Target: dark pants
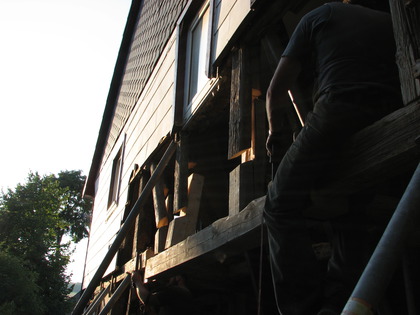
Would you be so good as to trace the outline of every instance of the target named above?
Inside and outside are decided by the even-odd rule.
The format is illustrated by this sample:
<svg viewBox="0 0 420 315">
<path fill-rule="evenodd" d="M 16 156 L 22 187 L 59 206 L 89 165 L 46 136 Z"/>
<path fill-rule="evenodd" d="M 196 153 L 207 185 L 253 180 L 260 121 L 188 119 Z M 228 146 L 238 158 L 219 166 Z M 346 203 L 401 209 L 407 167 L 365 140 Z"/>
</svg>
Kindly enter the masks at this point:
<svg viewBox="0 0 420 315">
<path fill-rule="evenodd" d="M 401 100 L 396 96 L 391 96 L 385 92 L 363 87 L 342 87 L 329 90 L 320 96 L 300 133 L 285 155 L 268 190 L 264 214 L 265 221 L 268 231 L 271 267 L 277 302 L 279 310 L 283 315 L 296 314 L 311 314 L 313 305 L 320 300 L 322 293 L 322 271 L 318 269 L 303 211 L 309 204 L 309 192 L 326 173 L 330 164 L 335 160 L 341 146 L 351 135 L 399 107 Z M 330 263 L 332 267 L 338 264 Z M 337 276 L 341 271 L 336 271 Z"/>
</svg>

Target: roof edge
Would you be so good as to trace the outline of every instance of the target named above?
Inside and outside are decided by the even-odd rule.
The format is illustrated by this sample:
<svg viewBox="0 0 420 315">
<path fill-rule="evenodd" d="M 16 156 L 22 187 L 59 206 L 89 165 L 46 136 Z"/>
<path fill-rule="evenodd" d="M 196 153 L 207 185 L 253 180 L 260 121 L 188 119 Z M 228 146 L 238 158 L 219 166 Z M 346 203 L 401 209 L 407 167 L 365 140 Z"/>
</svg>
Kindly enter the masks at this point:
<svg viewBox="0 0 420 315">
<path fill-rule="evenodd" d="M 84 187 L 83 194 L 84 196 L 95 197 L 95 183 L 103 156 L 109 133 L 122 81 L 127 59 L 129 54 L 133 35 L 135 31 L 142 1 L 143 0 L 132 0 L 131 6 L 127 18 L 127 22 L 123 34 L 120 48 L 119 50 L 109 91 L 97 140 L 95 150 L 93 156 L 89 173 Z"/>
</svg>

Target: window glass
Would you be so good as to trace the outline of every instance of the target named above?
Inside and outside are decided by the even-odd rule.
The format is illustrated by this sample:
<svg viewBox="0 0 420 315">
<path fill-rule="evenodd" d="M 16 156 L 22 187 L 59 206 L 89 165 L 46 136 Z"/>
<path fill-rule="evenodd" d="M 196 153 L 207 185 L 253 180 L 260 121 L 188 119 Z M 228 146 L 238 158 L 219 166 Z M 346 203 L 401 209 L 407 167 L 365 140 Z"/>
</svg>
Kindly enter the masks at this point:
<svg viewBox="0 0 420 315">
<path fill-rule="evenodd" d="M 118 203 L 118 196 L 120 183 L 120 179 L 122 160 L 122 155 L 121 153 L 122 149 L 120 149 L 113 162 L 113 163 L 110 188 L 109 192 L 108 207 L 112 205 L 114 203 Z"/>
<path fill-rule="evenodd" d="M 187 83 L 188 93 L 187 103 L 190 104 L 193 100 L 195 95 L 200 92 L 200 91 L 208 80 L 206 73 L 208 47 L 209 19 L 209 7 L 208 4 L 204 11 L 198 17 L 192 25 L 189 34 L 189 57 L 188 64 L 189 68 L 188 85 Z"/>
</svg>

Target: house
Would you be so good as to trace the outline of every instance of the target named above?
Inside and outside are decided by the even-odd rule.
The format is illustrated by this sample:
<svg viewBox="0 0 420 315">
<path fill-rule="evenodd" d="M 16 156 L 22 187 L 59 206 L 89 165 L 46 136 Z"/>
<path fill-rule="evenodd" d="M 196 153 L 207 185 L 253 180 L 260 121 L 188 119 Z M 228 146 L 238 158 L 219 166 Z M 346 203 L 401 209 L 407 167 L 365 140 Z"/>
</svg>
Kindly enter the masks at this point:
<svg viewBox="0 0 420 315">
<path fill-rule="evenodd" d="M 265 142 L 267 131 L 264 101 L 265 93 L 282 51 L 296 24 L 304 14 L 325 2 L 320 0 L 133 0 L 115 69 L 84 194 L 95 198 L 83 286 L 85 291 L 73 314 L 92 314 L 100 310 L 102 314 L 128 314 L 130 310 L 129 272 L 140 269 L 151 287 L 160 285 L 175 275 L 182 274 L 208 314 L 254 314 L 261 309 L 268 314 L 275 311 L 267 257 L 267 249 L 261 214 L 267 185 L 271 178 L 271 167 L 265 151 Z M 419 160 L 418 144 L 420 125 L 420 63 L 419 3 L 415 1 L 396 0 L 390 2 L 398 50 L 397 58 L 405 107 L 356 134 L 345 147 L 342 160 L 333 167 L 318 195 L 330 200 L 338 193 L 350 194 L 375 187 L 378 197 L 374 210 L 381 214 L 394 210 Z M 290 144 L 311 106 L 310 97 L 311 83 L 303 77 L 299 88 L 292 92 L 298 105 L 296 113 L 291 111 L 285 116 L 284 144 L 276 154 L 280 157 Z M 383 187 L 388 182 L 396 183 L 391 192 Z M 328 245 L 321 241 L 319 248 L 328 250 Z"/>
</svg>

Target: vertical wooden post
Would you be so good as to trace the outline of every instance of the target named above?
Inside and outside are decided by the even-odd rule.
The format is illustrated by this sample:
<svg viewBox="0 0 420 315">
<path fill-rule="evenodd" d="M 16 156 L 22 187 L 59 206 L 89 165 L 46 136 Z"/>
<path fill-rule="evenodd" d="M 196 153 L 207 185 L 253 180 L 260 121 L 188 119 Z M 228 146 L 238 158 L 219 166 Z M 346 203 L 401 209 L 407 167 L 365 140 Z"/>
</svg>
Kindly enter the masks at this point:
<svg viewBox="0 0 420 315">
<path fill-rule="evenodd" d="M 402 94 L 404 105 L 408 105 L 420 96 L 420 80 L 415 78 L 415 67 L 417 62 L 420 62 L 420 36 L 419 32 L 420 24 L 420 3 L 413 1 L 394 0 L 390 1 L 389 0 L 394 29 L 394 33 L 397 49 L 397 64 L 399 68 Z"/>
<path fill-rule="evenodd" d="M 188 191 L 188 172 L 189 138 L 187 132 L 180 132 L 179 137 L 177 144 L 176 156 L 175 163 L 174 186 L 174 193 L 173 212 L 179 212 L 187 206 Z"/>
<path fill-rule="evenodd" d="M 266 149 L 267 129 L 268 131 L 266 116 L 265 101 L 260 100 L 256 97 L 258 97 L 258 92 L 253 99 L 253 104 L 255 121 L 253 125 L 253 150 L 255 159 L 254 160 L 254 166 L 253 170 L 254 174 L 254 199 L 262 196 L 266 194 L 266 188 L 268 183 L 266 175 L 267 173 L 268 158 Z"/>
<path fill-rule="evenodd" d="M 246 47 L 234 52 L 232 59 L 232 70 L 230 116 L 228 158 L 233 158 L 242 154 L 242 163 L 235 168 L 230 174 L 229 211 L 229 215 L 233 215 L 238 213 L 242 209 L 252 200 L 265 194 L 265 171 L 267 160 L 265 150 L 266 128 L 266 123 L 265 109 L 262 104 L 257 102 L 261 94 L 259 87 L 259 47 Z"/>
<path fill-rule="evenodd" d="M 167 226 L 169 222 L 168 221 L 167 211 L 165 202 L 164 185 L 162 179 L 160 179 L 152 190 L 154 208 L 155 216 L 155 220 L 156 228 L 161 228 L 159 227 Z M 153 173 L 156 167 L 156 163 L 152 163 L 151 168 L 151 170 Z"/>
<path fill-rule="evenodd" d="M 154 249 L 155 253 L 161 252 L 164 248 L 166 240 L 168 230 L 168 226 L 169 222 L 167 214 L 167 210 L 165 202 L 164 185 L 161 178 L 156 184 L 152 191 L 154 208 L 155 219 L 155 223 L 157 230 L 155 234 L 155 238 Z M 152 163 L 151 168 L 152 174 L 156 167 L 156 163 Z"/>
<path fill-rule="evenodd" d="M 133 246 L 133 250 L 132 257 L 136 257 L 137 254 L 139 249 L 138 250 L 139 236 L 140 238 L 139 223 L 140 215 L 137 215 L 136 219 L 136 223 L 134 225 L 134 229 Z M 141 176 L 140 177 L 138 180 L 138 195 L 143 190 L 145 183 L 144 178 L 145 177 Z"/>
<path fill-rule="evenodd" d="M 251 78 L 247 69 L 250 61 L 248 51 L 244 48 L 240 48 L 232 52 L 232 65 L 231 86 L 230 107 L 229 128 L 228 159 L 233 159 L 252 146 L 251 145 Z"/>
<path fill-rule="evenodd" d="M 168 248 L 176 244 L 185 239 L 196 232 L 196 228 L 198 219 L 200 205 L 203 186 L 205 180 L 203 176 L 198 174 L 192 174 L 188 180 L 188 205 L 186 209 L 181 211 L 181 215 L 170 222 L 167 235 L 165 248 Z"/>
<path fill-rule="evenodd" d="M 144 210 L 136 217 L 135 222 L 134 229 L 133 250 L 132 257 L 137 257 L 138 253 L 139 253 L 145 250 L 152 240 L 153 235 L 154 231 L 154 222 L 153 207 L 152 200 L 149 198 L 144 206 Z M 143 171 L 143 173 L 139 175 L 138 182 L 138 192 L 140 195 L 146 185 L 149 178 L 148 173 Z"/>
</svg>

